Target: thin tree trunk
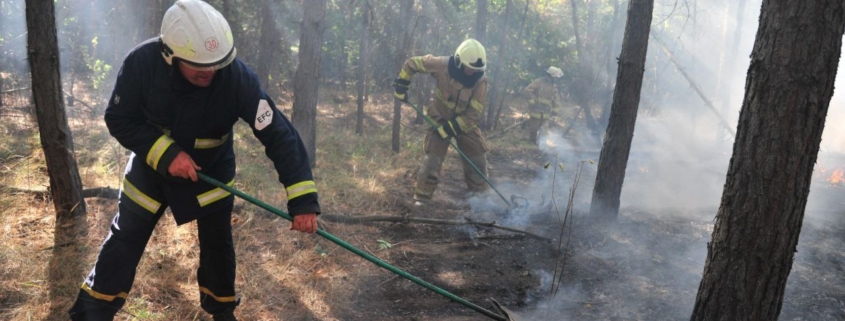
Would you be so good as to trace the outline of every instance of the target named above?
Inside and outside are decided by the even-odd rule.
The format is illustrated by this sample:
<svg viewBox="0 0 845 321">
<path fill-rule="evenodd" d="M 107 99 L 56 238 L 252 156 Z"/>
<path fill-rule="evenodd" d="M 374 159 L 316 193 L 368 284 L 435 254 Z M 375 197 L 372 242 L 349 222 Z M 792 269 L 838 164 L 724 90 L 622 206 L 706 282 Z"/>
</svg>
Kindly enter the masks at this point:
<svg viewBox="0 0 845 321">
<path fill-rule="evenodd" d="M 400 11 L 403 18 L 400 21 L 403 31 L 401 45 L 399 52 L 400 56 L 397 57 L 397 66 L 401 67 L 403 63 L 409 54 L 412 40 L 410 22 L 413 15 L 413 11 L 415 0 L 406 0 L 402 2 Z M 392 142 L 391 147 L 393 152 L 399 152 L 401 144 L 400 129 L 401 131 L 401 114 L 402 102 L 394 98 L 394 100 L 392 131 Z"/>
<path fill-rule="evenodd" d="M 362 7 L 362 23 L 361 40 L 359 44 L 360 57 L 358 62 L 357 89 L 357 114 L 356 129 L 355 133 L 358 135 L 363 135 L 364 106 L 366 86 L 366 78 L 368 72 L 369 50 L 369 30 L 371 22 L 372 10 L 367 0 L 364 0 Z"/>
<path fill-rule="evenodd" d="M 510 77 L 512 68 L 508 67 L 512 64 L 514 54 L 513 50 L 505 50 L 507 58 L 505 64 L 506 68 L 504 80 L 505 80 L 504 86 L 501 87 L 498 102 L 495 108 L 492 107 L 493 103 L 492 101 L 489 108 L 495 110 L 495 115 L 493 119 L 492 124 L 488 124 L 488 128 L 492 130 L 497 128 L 500 115 L 503 108 L 504 97 L 507 92 L 511 77 Z M 525 6 L 522 19 L 518 33 L 516 43 L 521 43 L 523 38 L 522 34 L 529 10 L 531 1 L 527 0 Z"/>
<path fill-rule="evenodd" d="M 488 0 L 476 0 L 476 6 L 477 10 L 475 26 L 474 34 L 474 38 L 483 44 L 485 42 L 487 25 L 488 5 Z"/>
<path fill-rule="evenodd" d="M 276 26 L 277 17 L 271 7 L 271 0 L 262 0 L 261 4 L 261 27 L 260 42 L 263 45 L 259 47 L 259 54 L 256 72 L 263 88 L 268 91 L 272 97 L 278 93 L 271 85 L 275 82 L 271 78 L 278 75 L 277 61 L 277 55 L 280 50 L 279 45 L 279 40 L 280 36 Z"/>
<path fill-rule="evenodd" d="M 78 236 L 87 234 L 86 207 L 82 192 L 82 185 L 74 155 L 73 140 L 64 109 L 59 60 L 59 52 L 55 19 L 54 1 L 26 0 L 27 46 L 31 75 L 32 89 L 41 144 L 44 154 L 56 218 L 53 233 L 54 245 L 65 244 L 72 244 Z M 47 268 L 47 286 L 49 286 L 49 314 L 45 319 L 54 320 L 67 319 L 67 305 L 59 303 L 67 296 L 67 290 L 73 287 L 72 282 L 66 277 L 81 272 L 67 249 L 55 246 Z"/>
<path fill-rule="evenodd" d="M 578 7 L 578 0 L 569 0 L 572 8 L 571 13 L 572 17 L 573 31 L 575 39 L 577 55 L 579 56 L 579 62 L 582 58 L 584 48 L 579 30 Z"/>
<path fill-rule="evenodd" d="M 230 25 L 236 48 L 244 48 L 243 43 L 244 40 L 241 31 L 242 29 L 237 27 L 239 22 L 239 10 L 237 10 L 238 4 L 237 6 L 236 0 L 222 0 L 222 14 L 227 20 Z M 165 9 L 171 6 L 175 1 L 161 1 L 165 5 Z M 159 17 L 163 17 L 163 14 L 159 16 Z"/>
<path fill-rule="evenodd" d="M 574 98 L 577 100 L 583 111 L 589 127 L 592 131 L 593 135 L 597 135 L 599 129 L 595 119 L 590 109 L 590 98 L 592 91 L 592 87 L 589 83 L 593 82 L 595 77 L 594 73 L 587 62 L 587 56 L 579 30 L 578 7 L 578 0 L 570 0 L 572 11 L 572 16 L 573 30 L 576 43 L 576 49 L 578 61 L 579 78 L 573 81 L 574 91 Z"/>
<path fill-rule="evenodd" d="M 602 93 L 602 97 L 606 97 L 605 94 L 612 92 L 614 85 L 612 76 L 617 72 L 614 62 L 616 57 L 610 53 L 615 51 L 617 47 L 617 39 L 622 38 L 617 36 L 620 7 L 619 0 L 613 0 L 613 13 L 611 21 L 605 34 L 605 65 L 606 71 L 604 88 L 606 92 Z M 602 104 L 603 106 L 601 118 L 599 126 L 606 129 L 612 105 L 612 98 L 610 99 L 603 99 Z"/>
<path fill-rule="evenodd" d="M 304 3 L 304 15 L 301 25 L 301 33 L 299 57 L 299 62 L 294 79 L 294 98 L 292 122 L 300 134 L 307 150 L 311 165 L 315 165 L 316 159 L 316 113 L 319 83 L 318 84 L 322 46 L 322 38 L 325 27 L 326 0 L 311 0 Z"/>
<path fill-rule="evenodd" d="M 841 52 L 843 33 L 845 29 L 845 8 L 841 0 L 800 1 L 796 0 L 763 0 L 760 23 L 752 53 L 732 157 L 729 165 L 725 187 L 718 212 L 691 320 L 777 320 L 782 308 L 786 285 L 797 247 L 813 171 L 832 94 Z"/>
<path fill-rule="evenodd" d="M 598 164 L 596 181 L 593 192 L 590 213 L 592 217 L 615 221 L 619 208 L 621 191 L 631 146 L 639 103 L 653 9 L 653 0 L 630 0 L 628 8 L 627 19 L 619 62 L 616 85 L 609 121 Z"/>
<path fill-rule="evenodd" d="M 55 21 L 54 3 L 50 1 L 26 0 L 26 16 L 28 35 L 28 57 L 32 78 L 32 89 L 41 143 L 45 156 L 50 184 L 50 189 L 56 214 L 60 218 L 86 215 L 86 207 L 82 194 L 82 185 L 74 155 L 73 141 L 64 107 L 60 74 L 58 42 Z"/>
<path fill-rule="evenodd" d="M 503 95 L 501 85 L 504 81 L 504 77 L 500 77 L 500 72 L 503 67 L 506 67 L 503 63 L 494 63 L 494 70 L 490 75 L 495 77 L 490 83 L 489 97 L 488 101 L 490 106 L 486 106 L 486 121 L 482 124 L 482 128 L 487 129 L 491 129 L 495 116 L 495 110 L 491 106 L 497 100 L 499 96 Z M 509 21 L 512 9 L 512 0 L 507 0 L 504 13 L 504 21 L 499 32 L 501 36 L 498 46 L 498 57 L 504 61 L 506 55 L 508 42 L 507 40 L 507 36 L 509 28 Z"/>
</svg>

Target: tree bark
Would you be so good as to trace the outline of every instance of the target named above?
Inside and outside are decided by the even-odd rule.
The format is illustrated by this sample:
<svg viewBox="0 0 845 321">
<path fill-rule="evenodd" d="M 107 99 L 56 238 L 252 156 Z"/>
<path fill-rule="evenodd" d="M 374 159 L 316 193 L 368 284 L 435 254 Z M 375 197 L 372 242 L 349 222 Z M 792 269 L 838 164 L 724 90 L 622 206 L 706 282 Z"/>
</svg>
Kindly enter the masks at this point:
<svg viewBox="0 0 845 321">
<path fill-rule="evenodd" d="M 593 192 L 590 212 L 593 217 L 608 220 L 616 220 L 620 203 L 620 196 L 631 146 L 638 108 L 648 45 L 649 34 L 654 0 L 630 0 L 628 8 L 627 19 L 618 68 L 616 84 L 609 120 L 598 164 L 596 182 Z"/>
<path fill-rule="evenodd" d="M 357 89 L 357 117 L 355 134 L 359 135 L 363 135 L 364 106 L 364 102 L 366 87 L 366 76 L 368 72 L 369 50 L 369 32 L 372 15 L 372 9 L 369 4 L 369 1 L 364 0 L 362 7 L 362 21 L 361 40 L 359 44 L 360 57 L 358 62 Z"/>
<path fill-rule="evenodd" d="M 309 156 L 310 164 L 314 165 L 316 161 L 316 114 L 318 95 L 318 83 L 320 67 L 320 61 L 322 50 L 322 38 L 325 27 L 326 0 L 313 0 L 304 2 L 303 20 L 300 24 L 301 32 L 299 58 L 299 63 L 294 78 L 294 98 L 292 122 L 301 136 Z"/>
<path fill-rule="evenodd" d="M 845 28 L 845 9 L 841 0 L 800 1 L 796 0 L 765 0 L 762 4 L 760 23 L 752 53 L 734 147 L 705 265 L 691 320 L 777 320 L 782 307 L 784 292 L 796 250 L 810 186 L 811 178 L 834 85 Z"/>
<path fill-rule="evenodd" d="M 57 218 L 84 216 L 87 210 L 82 194 L 82 185 L 74 155 L 72 135 L 68 124 L 64 106 L 60 74 L 59 57 L 54 3 L 49 1 L 26 0 L 26 14 L 28 46 L 28 57 L 32 79 L 32 92 L 35 103 L 41 143 L 45 156 L 50 184 L 50 189 Z"/>
</svg>

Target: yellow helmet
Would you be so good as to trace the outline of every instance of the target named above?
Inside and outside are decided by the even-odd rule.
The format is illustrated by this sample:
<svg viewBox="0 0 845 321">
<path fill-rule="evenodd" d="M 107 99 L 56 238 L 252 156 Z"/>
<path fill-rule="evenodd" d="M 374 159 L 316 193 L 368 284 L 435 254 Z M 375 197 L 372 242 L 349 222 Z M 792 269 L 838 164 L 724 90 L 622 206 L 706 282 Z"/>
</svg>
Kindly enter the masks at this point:
<svg viewBox="0 0 845 321">
<path fill-rule="evenodd" d="M 558 78 L 562 77 L 563 73 L 561 69 L 553 66 L 548 68 L 547 72 L 550 76 L 554 78 Z"/>
<path fill-rule="evenodd" d="M 474 39 L 467 39 L 459 45 L 454 55 L 456 64 L 458 67 L 465 66 L 471 69 L 478 70 L 485 70 L 486 66 L 486 52 L 484 46 L 478 41 Z"/>
</svg>

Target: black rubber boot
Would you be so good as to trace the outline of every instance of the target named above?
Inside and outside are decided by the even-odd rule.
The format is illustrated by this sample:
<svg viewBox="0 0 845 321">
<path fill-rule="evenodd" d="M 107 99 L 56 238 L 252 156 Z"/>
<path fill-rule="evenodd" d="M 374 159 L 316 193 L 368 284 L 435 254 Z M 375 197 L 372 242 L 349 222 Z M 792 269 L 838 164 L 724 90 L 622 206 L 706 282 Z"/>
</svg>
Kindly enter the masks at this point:
<svg viewBox="0 0 845 321">
<path fill-rule="evenodd" d="M 224 311 L 213 314 L 213 320 L 216 321 L 237 321 L 233 313 L 235 308 L 234 307 Z"/>
</svg>

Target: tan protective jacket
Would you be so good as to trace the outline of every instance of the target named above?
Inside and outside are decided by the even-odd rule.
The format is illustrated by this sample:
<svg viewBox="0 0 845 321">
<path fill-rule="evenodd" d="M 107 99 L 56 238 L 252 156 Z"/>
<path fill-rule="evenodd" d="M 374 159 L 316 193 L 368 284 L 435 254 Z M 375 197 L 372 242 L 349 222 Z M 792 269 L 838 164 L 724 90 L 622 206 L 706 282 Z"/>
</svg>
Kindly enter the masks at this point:
<svg viewBox="0 0 845 321">
<path fill-rule="evenodd" d="M 462 132 L 466 133 L 477 129 L 479 120 L 482 116 L 486 100 L 487 81 L 486 76 L 482 76 L 476 83 L 474 87 L 469 88 L 465 87 L 459 82 L 451 77 L 448 70 L 449 56 L 440 56 L 426 55 L 413 57 L 406 60 L 400 71 L 399 78 L 410 81 L 412 75 L 416 73 L 427 73 L 432 75 L 436 80 L 434 103 L 428 106 L 426 113 L 437 124 L 443 125 L 450 119 L 455 118 Z"/>
<path fill-rule="evenodd" d="M 533 80 L 523 91 L 523 93 L 529 101 L 529 112 L 531 117 L 540 118 L 548 118 L 558 103 L 558 91 L 554 84 L 551 82 L 549 77 L 546 76 Z"/>
</svg>

